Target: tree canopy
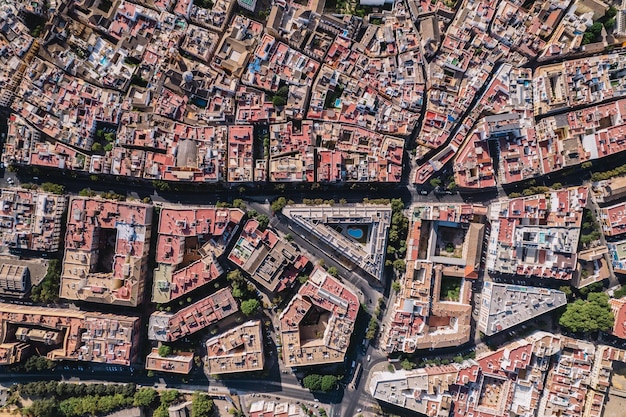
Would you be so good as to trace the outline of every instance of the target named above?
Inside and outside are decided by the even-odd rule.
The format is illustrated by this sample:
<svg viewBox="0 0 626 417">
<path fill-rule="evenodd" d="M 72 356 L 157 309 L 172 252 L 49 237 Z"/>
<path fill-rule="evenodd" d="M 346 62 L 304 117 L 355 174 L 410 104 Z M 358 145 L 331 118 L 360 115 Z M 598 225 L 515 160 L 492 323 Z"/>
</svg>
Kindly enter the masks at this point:
<svg viewBox="0 0 626 417">
<path fill-rule="evenodd" d="M 612 328 L 614 321 L 614 316 L 608 303 L 608 295 L 604 293 L 590 293 L 586 301 L 578 300 L 569 304 L 560 319 L 559 324 L 568 330 L 575 333 L 582 332 L 607 331 Z"/>
<path fill-rule="evenodd" d="M 165 345 L 161 345 L 160 347 L 159 345 L 158 352 L 159 356 L 163 357 L 167 357 L 168 356 L 172 353 L 172 348 L 169 346 Z"/>
<path fill-rule="evenodd" d="M 280 197 L 271 203 L 271 207 L 272 211 L 276 213 L 281 212 L 283 208 L 287 205 L 287 201 L 284 197 Z"/>
<path fill-rule="evenodd" d="M 209 396 L 200 392 L 194 392 L 192 399 L 192 410 L 191 417 L 208 417 L 212 415 L 213 407 L 213 401 L 209 397 Z"/>
<path fill-rule="evenodd" d="M 335 375 L 328 375 L 310 374 L 303 379 L 303 383 L 304 387 L 312 391 L 330 391 L 336 388 L 338 379 Z"/>
<path fill-rule="evenodd" d="M 157 391 L 152 388 L 140 388 L 134 395 L 133 405 L 138 406 L 148 406 L 154 403 L 158 397 Z"/>
<path fill-rule="evenodd" d="M 247 300 L 242 302 L 241 305 L 241 310 L 244 315 L 249 316 L 255 314 L 258 310 L 260 306 L 260 304 L 258 300 L 254 299 L 249 299 Z"/>
<path fill-rule="evenodd" d="M 338 380 L 336 376 L 334 375 L 324 375 L 321 380 L 321 390 L 327 392 L 335 389 L 337 385 Z"/>
<path fill-rule="evenodd" d="M 304 377 L 303 382 L 303 386 L 308 389 L 312 391 L 319 391 L 321 388 L 321 384 L 322 376 L 318 374 L 311 374 Z"/>
</svg>

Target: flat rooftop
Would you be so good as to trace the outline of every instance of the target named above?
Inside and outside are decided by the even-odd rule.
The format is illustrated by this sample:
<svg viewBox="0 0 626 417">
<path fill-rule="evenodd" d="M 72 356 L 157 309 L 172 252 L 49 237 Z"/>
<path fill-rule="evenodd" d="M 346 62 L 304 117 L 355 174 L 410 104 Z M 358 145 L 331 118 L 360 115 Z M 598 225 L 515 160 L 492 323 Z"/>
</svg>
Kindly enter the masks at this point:
<svg viewBox="0 0 626 417">
<path fill-rule="evenodd" d="M 30 191 L 14 188 L 16 189 L 0 189 L 0 254 L 15 253 L 24 250 L 40 252 L 54 252 L 58 251 L 61 238 L 60 232 L 62 219 L 67 203 L 67 196 L 56 195 L 40 191 Z"/>
<path fill-rule="evenodd" d="M 312 234 L 323 244 L 329 246 L 351 262 L 375 278 L 381 281 L 384 268 L 388 231 L 390 226 L 392 211 L 390 205 L 348 204 L 344 205 L 324 205 L 320 206 L 294 205 L 285 207 L 281 212 L 300 227 Z"/>
<path fill-rule="evenodd" d="M 309 279 L 300 289 L 280 315 L 280 330 L 282 345 L 283 360 L 286 365 L 292 367 L 296 366 L 335 363 L 343 361 L 348 347 L 360 304 L 356 294 L 330 275 L 320 267 L 316 267 L 310 275 Z"/>
<path fill-rule="evenodd" d="M 60 298 L 135 307 L 143 301 L 144 285 L 147 273 L 147 262 L 151 230 L 152 214 L 152 206 L 144 203 L 106 200 L 99 197 L 73 197 L 70 202 L 65 240 L 65 249 L 61 279 Z"/>
<path fill-rule="evenodd" d="M 151 353 L 146 358 L 145 369 L 154 371 L 183 374 L 187 374 L 191 371 L 193 364 L 194 356 L 193 352 L 179 352 L 162 358 L 158 353 L 158 348 L 153 348 Z"/>
<path fill-rule="evenodd" d="M 3 330 L 0 336 L 0 344 L 9 345 L 24 342 L 43 342 L 47 349 L 47 357 L 52 360 L 74 360 L 125 365 L 129 365 L 136 359 L 137 353 L 140 319 L 136 317 L 90 312 L 64 308 L 53 308 L 0 303 L 0 323 Z M 6 363 L 7 358 L 0 358 L 0 363 Z"/>
<path fill-rule="evenodd" d="M 187 336 L 203 329 L 237 312 L 239 308 L 232 295 L 230 288 L 224 288 L 211 295 L 204 298 L 199 301 L 184 308 L 175 313 L 163 312 L 155 312 L 150 317 L 148 327 L 148 339 L 165 342 L 171 342 Z"/>
<path fill-rule="evenodd" d="M 489 282 L 484 282 L 478 327 L 485 335 L 490 336 L 527 321 L 538 317 L 567 303 L 566 295 L 561 291 L 544 288 L 527 286 L 500 284 Z"/>
<path fill-rule="evenodd" d="M 263 370 L 264 364 L 262 326 L 260 321 L 249 321 L 228 331 L 210 339 L 206 342 L 207 354 L 206 363 L 208 367 L 208 374 L 214 375 L 219 374 L 253 371 Z"/>
</svg>

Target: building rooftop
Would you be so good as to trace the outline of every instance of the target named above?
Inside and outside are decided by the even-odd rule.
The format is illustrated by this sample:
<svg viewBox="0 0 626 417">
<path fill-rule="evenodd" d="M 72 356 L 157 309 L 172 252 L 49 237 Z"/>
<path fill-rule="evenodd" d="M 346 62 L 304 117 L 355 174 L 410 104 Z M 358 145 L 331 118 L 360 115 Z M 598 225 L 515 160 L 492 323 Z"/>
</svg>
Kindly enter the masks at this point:
<svg viewBox="0 0 626 417">
<path fill-rule="evenodd" d="M 219 335 L 211 338 L 205 343 L 207 350 L 207 356 L 205 361 L 208 368 L 207 373 L 211 375 L 262 370 L 264 365 L 263 340 L 262 325 L 260 321 L 250 321 L 235 327 Z"/>
<path fill-rule="evenodd" d="M 157 311 L 150 316 L 148 327 L 148 339 L 164 342 L 172 342 L 187 336 L 203 329 L 235 313 L 240 309 L 235 301 L 229 288 L 224 288 L 174 313 Z"/>
<path fill-rule="evenodd" d="M 21 344 L 37 342 L 39 353 L 44 354 L 51 360 L 75 360 L 125 365 L 129 365 L 137 359 L 140 319 L 136 317 L 82 311 L 70 309 L 53 308 L 0 303 L 0 320 L 4 329 L 0 343 L 6 349 L 0 349 L 0 363 L 11 363 L 15 360 L 10 355 L 20 352 L 14 348 Z"/>
<path fill-rule="evenodd" d="M 603 232 L 607 236 L 617 236 L 626 233 L 626 203 L 620 203 L 600 209 L 599 218 Z"/>
<path fill-rule="evenodd" d="M 73 197 L 69 205 L 60 293 L 61 298 L 117 305 L 136 306 L 142 302 L 147 271 L 147 265 L 152 217 L 152 206 L 136 202 L 123 202 L 107 200 L 97 197 Z"/>
<path fill-rule="evenodd" d="M 386 250 L 387 236 L 391 220 L 391 207 L 387 205 L 349 204 L 345 205 L 323 206 L 293 205 L 285 207 L 282 212 L 286 216 L 299 227 L 312 234 L 324 245 L 330 246 L 334 250 L 339 252 L 351 262 L 378 280 L 382 278 Z"/>
<path fill-rule="evenodd" d="M 145 368 L 147 370 L 172 373 L 187 374 L 190 372 L 193 366 L 194 356 L 193 352 L 178 352 L 162 358 L 158 353 L 158 348 L 153 348 L 150 354 L 146 357 Z"/>
<path fill-rule="evenodd" d="M 249 219 L 243 228 L 242 232 L 227 258 L 244 270 L 256 282 L 271 292 L 279 292 L 291 286 L 295 281 L 299 272 L 305 268 L 309 262 L 305 256 L 301 255 L 299 250 L 290 243 L 282 239 L 271 230 L 267 229 L 262 232 L 259 228 L 259 222 L 255 219 Z"/>
<path fill-rule="evenodd" d="M 621 176 L 607 180 L 597 182 L 592 184 L 591 193 L 592 198 L 599 204 L 608 203 L 611 201 L 623 198 L 626 194 L 626 177 Z"/>
<path fill-rule="evenodd" d="M 612 334 L 622 339 L 626 339 L 626 298 L 624 297 L 619 299 L 611 298 L 609 302 L 615 318 L 615 323 L 613 327 Z"/>
<path fill-rule="evenodd" d="M 478 277 L 484 229 L 483 223 L 488 210 L 483 206 L 466 204 L 421 204 L 413 207 L 407 243 L 406 272 L 401 283 L 402 288 L 396 300 L 381 340 L 382 345 L 389 354 L 395 351 L 411 353 L 419 349 L 436 348 L 462 345 L 469 340 L 471 328 L 471 295 L 472 281 Z"/>
<path fill-rule="evenodd" d="M 486 261 L 486 268 L 493 273 L 509 275 L 515 274 L 529 276 L 535 276 L 548 279 L 571 280 L 577 264 L 577 250 L 583 211 L 587 203 L 588 191 L 587 187 L 573 187 L 532 196 L 501 200 L 492 204 L 490 218 L 492 227 Z"/>
<path fill-rule="evenodd" d="M 154 271 L 154 281 L 152 293 L 152 301 L 160 303 L 165 303 L 180 297 L 221 276 L 224 271 L 219 259 L 233 238 L 237 233 L 244 215 L 242 210 L 234 208 L 163 206 L 160 213 L 155 260 L 158 264 Z"/>
<path fill-rule="evenodd" d="M 272 401 L 259 400 L 251 403 L 249 413 L 250 417 L 305 417 L 306 415 L 300 405 L 285 402 L 283 403 L 279 403 Z"/>
<path fill-rule="evenodd" d="M 568 303 L 564 292 L 544 288 L 514 285 L 509 285 L 485 282 L 483 286 L 478 324 L 478 329 L 488 336 L 498 333 L 516 325 L 535 318 L 564 305 Z"/>
<path fill-rule="evenodd" d="M 320 267 L 316 267 L 310 275 L 308 280 L 284 309 L 279 318 L 283 360 L 287 366 L 292 367 L 342 362 L 346 354 L 360 304 L 356 294 L 340 283 Z"/>
<path fill-rule="evenodd" d="M 19 264 L 9 263 L 0 263 L 0 294 L 5 296 L 21 298 L 25 296 L 28 291 L 30 290 L 31 284 L 30 272 L 28 266 Z"/>
<path fill-rule="evenodd" d="M 369 378 L 369 391 L 375 399 L 415 412 L 431 416 L 449 415 L 456 417 L 471 415 L 498 416 L 511 412 L 521 416 L 541 415 L 598 416 L 597 411 L 602 409 L 603 399 L 609 384 L 613 361 L 622 359 L 626 352 L 606 346 L 597 347 L 584 341 L 558 336 L 543 332 L 535 332 L 526 338 L 513 342 L 494 352 L 486 353 L 472 360 L 441 366 L 431 366 L 408 371 L 402 370 L 394 372 L 376 372 Z"/>
<path fill-rule="evenodd" d="M 67 197 L 39 191 L 31 191 L 14 188 L 16 189 L 0 189 L 0 240 L 2 244 L 0 250 L 1 254 L 17 254 L 35 252 L 53 253 L 58 251 L 61 237 L 61 227 L 62 217 L 67 204 Z"/>
</svg>

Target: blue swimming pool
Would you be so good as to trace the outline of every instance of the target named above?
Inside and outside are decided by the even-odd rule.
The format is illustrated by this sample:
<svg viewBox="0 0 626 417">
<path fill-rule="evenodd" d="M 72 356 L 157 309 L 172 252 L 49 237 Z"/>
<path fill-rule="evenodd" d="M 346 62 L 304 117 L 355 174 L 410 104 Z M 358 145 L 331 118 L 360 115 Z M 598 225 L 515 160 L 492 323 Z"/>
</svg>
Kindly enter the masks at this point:
<svg viewBox="0 0 626 417">
<path fill-rule="evenodd" d="M 354 227 L 350 227 L 347 229 L 347 233 L 352 237 L 356 239 L 361 239 L 363 236 L 363 230 L 360 228 Z"/>
<path fill-rule="evenodd" d="M 206 108 L 208 102 L 206 99 L 202 99 L 202 98 L 197 97 L 193 99 L 194 104 L 202 108 Z"/>
</svg>

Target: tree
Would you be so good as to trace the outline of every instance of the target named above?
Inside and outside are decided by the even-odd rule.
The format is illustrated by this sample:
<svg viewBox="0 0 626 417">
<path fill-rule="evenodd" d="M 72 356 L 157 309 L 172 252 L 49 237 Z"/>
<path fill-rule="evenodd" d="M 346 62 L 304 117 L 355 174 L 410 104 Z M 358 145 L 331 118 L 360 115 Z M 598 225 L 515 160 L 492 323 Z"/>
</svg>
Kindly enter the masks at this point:
<svg viewBox="0 0 626 417">
<path fill-rule="evenodd" d="M 256 313 L 260 307 L 260 304 L 258 300 L 254 299 L 249 299 L 247 300 L 242 302 L 241 305 L 241 310 L 244 315 L 249 316 L 250 316 Z"/>
<path fill-rule="evenodd" d="M 415 364 L 407 359 L 405 359 L 400 363 L 401 367 L 405 370 L 409 370 L 413 369 Z"/>
<path fill-rule="evenodd" d="M 213 401 L 209 397 L 209 396 L 200 392 L 195 392 L 192 397 L 192 410 L 191 417 L 208 417 L 212 415 L 213 407 Z"/>
<path fill-rule="evenodd" d="M 227 275 L 227 280 L 231 282 L 241 283 L 244 281 L 244 277 L 239 269 L 234 269 L 236 270 L 230 271 Z"/>
<path fill-rule="evenodd" d="M 580 294 L 585 298 L 591 293 L 595 293 L 600 292 L 603 290 L 603 286 L 602 282 L 594 282 L 594 283 L 579 289 Z"/>
<path fill-rule="evenodd" d="M 30 356 L 24 365 L 24 370 L 27 372 L 36 372 L 34 371 L 40 372 L 46 370 L 50 370 L 55 367 L 55 363 L 43 356 Z"/>
<path fill-rule="evenodd" d="M 168 408 L 166 405 L 162 404 L 154 411 L 152 416 L 155 417 L 169 417 L 169 413 Z"/>
<path fill-rule="evenodd" d="M 594 22 L 596 23 L 593 23 L 589 30 L 592 33 L 597 36 L 598 35 L 599 35 L 602 30 L 603 25 L 599 22 Z"/>
<path fill-rule="evenodd" d="M 266 229 L 269 224 L 269 217 L 263 214 L 261 215 L 260 215 L 255 219 L 258 221 L 259 225 L 259 229 L 262 231 Z"/>
<path fill-rule="evenodd" d="M 289 92 L 289 86 L 285 85 L 279 88 L 276 94 L 278 96 L 284 97 L 285 98 L 288 96 Z"/>
<path fill-rule="evenodd" d="M 368 327 L 366 332 L 366 336 L 365 336 L 367 340 L 373 340 L 376 336 L 377 330 L 378 332 L 378 327 L 379 325 L 377 320 L 376 317 L 371 317 L 370 322 L 369 320 Z"/>
<path fill-rule="evenodd" d="M 31 405 L 27 410 L 28 415 L 36 417 L 57 417 L 59 414 L 59 410 L 57 401 L 53 398 L 49 398 L 45 399 L 37 399 L 33 401 Z"/>
<path fill-rule="evenodd" d="M 272 104 L 276 107 L 283 107 L 286 103 L 287 102 L 285 98 L 285 97 L 280 96 L 276 95 L 272 98 Z"/>
<path fill-rule="evenodd" d="M 336 277 L 338 276 L 338 269 L 336 267 L 332 266 L 330 267 L 329 267 L 327 271 L 331 276 Z"/>
<path fill-rule="evenodd" d="M 179 394 L 180 393 L 176 390 L 169 390 L 162 392 L 160 395 L 160 400 L 162 405 L 168 406 L 173 403 L 177 401 Z"/>
<path fill-rule="evenodd" d="M 282 210 L 287 204 L 285 197 L 279 197 L 279 198 L 273 201 L 271 205 L 271 209 L 274 213 L 278 213 L 282 211 Z"/>
<path fill-rule="evenodd" d="M 103 148 L 102 144 L 99 142 L 94 142 L 91 147 L 91 150 L 94 152 L 101 152 Z"/>
<path fill-rule="evenodd" d="M 405 272 L 406 268 L 406 265 L 404 260 L 400 259 L 395 259 L 397 260 L 393 261 L 393 267 L 396 271 L 401 272 Z"/>
<path fill-rule="evenodd" d="M 324 375 L 321 380 L 321 390 L 326 392 L 334 390 L 336 388 L 338 380 L 336 376 L 334 375 Z"/>
<path fill-rule="evenodd" d="M 170 191 L 171 189 L 171 187 L 169 183 L 165 181 L 159 180 L 153 180 L 152 183 L 154 187 L 155 188 L 160 191 Z"/>
<path fill-rule="evenodd" d="M 441 185 L 441 180 L 438 178 L 434 178 L 430 180 L 430 185 L 433 187 L 437 187 Z"/>
<path fill-rule="evenodd" d="M 591 161 L 586 161 L 582 163 L 581 166 L 582 169 L 586 169 L 591 168 L 593 164 L 592 163 Z"/>
<path fill-rule="evenodd" d="M 41 186 L 41 187 L 43 191 L 55 194 L 63 194 L 66 188 L 62 185 L 49 182 L 44 182 Z"/>
<path fill-rule="evenodd" d="M 586 31 L 583 34 L 582 45 L 585 45 L 593 42 L 595 38 L 595 36 L 593 33 Z"/>
<path fill-rule="evenodd" d="M 303 380 L 303 386 L 311 391 L 317 391 L 321 390 L 322 382 L 322 376 L 317 374 L 311 374 L 306 376 Z"/>
<path fill-rule="evenodd" d="M 96 193 L 92 190 L 89 188 L 84 188 L 79 191 L 79 196 L 88 197 L 92 197 L 96 195 Z"/>
<path fill-rule="evenodd" d="M 571 286 L 567 285 L 559 287 L 559 290 L 566 294 L 567 299 L 570 299 L 572 295 L 572 291 Z"/>
<path fill-rule="evenodd" d="M 104 148 L 105 151 L 108 152 L 112 151 L 113 147 L 113 143 L 107 143 Z"/>
<path fill-rule="evenodd" d="M 133 406 L 143 406 L 147 407 L 154 403 L 158 397 L 157 391 L 152 388 L 142 388 L 135 392 L 133 400 Z"/>
<path fill-rule="evenodd" d="M 163 357 L 167 357 L 171 355 L 172 351 L 172 349 L 170 346 L 162 344 L 163 345 L 159 346 L 158 351 L 159 356 Z"/>
<path fill-rule="evenodd" d="M 578 300 L 573 303 L 568 304 L 566 309 L 559 321 L 559 324 L 568 330 L 575 333 L 582 332 L 607 331 L 612 328 L 614 321 L 614 316 L 608 303 L 608 295 L 604 293 L 590 293 L 586 301 Z"/>
<path fill-rule="evenodd" d="M 392 288 L 394 292 L 398 293 L 401 289 L 401 285 L 398 281 L 394 281 L 392 284 Z"/>
</svg>

